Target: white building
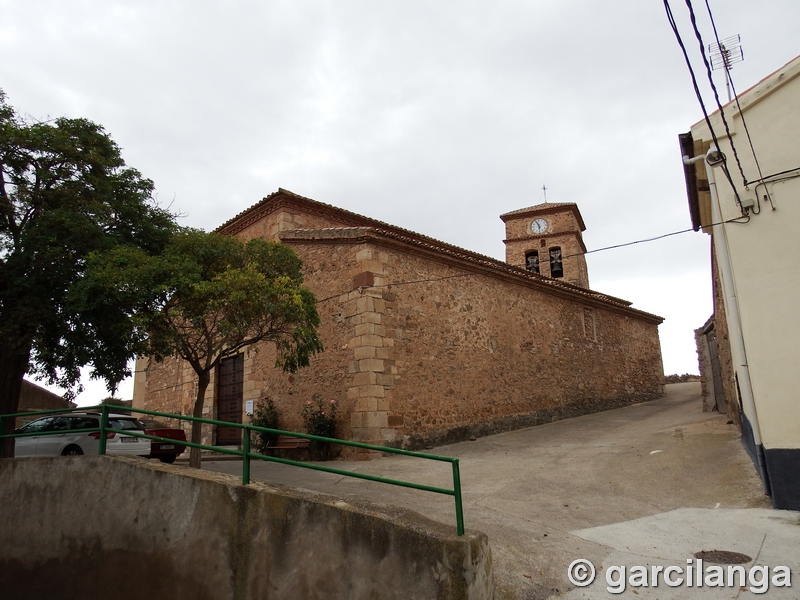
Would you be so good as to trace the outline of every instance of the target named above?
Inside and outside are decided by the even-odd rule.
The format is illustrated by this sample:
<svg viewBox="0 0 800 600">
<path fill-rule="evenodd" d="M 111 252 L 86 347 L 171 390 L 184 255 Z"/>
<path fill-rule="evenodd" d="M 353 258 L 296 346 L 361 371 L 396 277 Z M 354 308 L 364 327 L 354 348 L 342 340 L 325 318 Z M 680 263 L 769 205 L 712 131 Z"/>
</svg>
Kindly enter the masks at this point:
<svg viewBox="0 0 800 600">
<path fill-rule="evenodd" d="M 680 136 L 691 215 L 695 231 L 701 228 L 712 236 L 715 282 L 715 328 L 721 356 L 723 390 L 714 390 L 726 395 L 730 413 L 740 419 L 743 439 L 776 508 L 800 510 L 800 298 L 800 78 L 800 55 L 709 117 L 692 126 L 690 132 Z M 703 373 L 709 383 L 713 380 L 711 373 Z"/>
</svg>

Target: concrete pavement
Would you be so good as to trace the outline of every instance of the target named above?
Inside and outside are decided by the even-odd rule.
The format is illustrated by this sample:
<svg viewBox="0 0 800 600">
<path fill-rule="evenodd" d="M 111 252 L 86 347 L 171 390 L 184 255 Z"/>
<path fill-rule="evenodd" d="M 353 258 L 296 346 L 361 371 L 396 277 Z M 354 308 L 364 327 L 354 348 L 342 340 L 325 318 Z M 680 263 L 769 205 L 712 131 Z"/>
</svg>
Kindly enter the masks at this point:
<svg viewBox="0 0 800 600">
<path fill-rule="evenodd" d="M 460 458 L 466 527 L 487 533 L 493 550 L 497 599 L 590 598 L 634 597 L 643 598 L 739 598 L 755 593 L 746 587 L 670 586 L 656 573 L 657 587 L 642 587 L 642 578 L 626 581 L 624 594 L 613 594 L 607 590 L 625 567 L 628 578 L 633 566 L 647 566 L 651 584 L 653 565 L 696 568 L 692 554 L 705 550 L 723 550 L 745 554 L 753 559 L 744 565 L 748 572 L 753 565 L 788 566 L 793 587 L 771 587 L 764 597 L 797 600 L 800 596 L 800 513 L 772 510 L 749 458 L 743 450 L 737 429 L 722 415 L 701 412 L 698 383 L 668 385 L 666 397 L 638 405 L 436 448 L 430 452 Z M 455 526 L 454 509 L 451 497 L 259 461 L 252 466 L 252 477 L 348 498 L 358 498 L 411 508 L 428 517 Z M 449 465 L 390 455 L 371 462 L 329 462 L 337 468 L 443 487 L 452 486 Z M 567 568 L 576 559 L 590 560 L 596 568 L 596 581 L 588 587 L 575 587 L 567 577 Z M 204 461 L 205 469 L 238 474 L 242 471 L 239 461 Z"/>
</svg>

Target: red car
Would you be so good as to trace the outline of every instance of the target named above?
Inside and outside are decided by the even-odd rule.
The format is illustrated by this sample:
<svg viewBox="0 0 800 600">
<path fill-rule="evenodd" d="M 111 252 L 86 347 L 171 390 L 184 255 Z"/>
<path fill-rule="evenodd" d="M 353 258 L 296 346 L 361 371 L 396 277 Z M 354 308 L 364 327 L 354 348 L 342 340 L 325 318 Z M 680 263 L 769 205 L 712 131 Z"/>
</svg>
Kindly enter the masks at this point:
<svg viewBox="0 0 800 600">
<path fill-rule="evenodd" d="M 160 437 L 173 439 L 181 441 L 187 441 L 186 435 L 183 429 L 170 427 L 162 422 L 147 418 L 139 419 L 144 425 L 146 434 Z M 181 444 L 173 444 L 151 440 L 151 448 L 148 458 L 157 458 L 165 463 L 174 463 L 178 455 L 184 452 L 187 447 Z"/>
</svg>

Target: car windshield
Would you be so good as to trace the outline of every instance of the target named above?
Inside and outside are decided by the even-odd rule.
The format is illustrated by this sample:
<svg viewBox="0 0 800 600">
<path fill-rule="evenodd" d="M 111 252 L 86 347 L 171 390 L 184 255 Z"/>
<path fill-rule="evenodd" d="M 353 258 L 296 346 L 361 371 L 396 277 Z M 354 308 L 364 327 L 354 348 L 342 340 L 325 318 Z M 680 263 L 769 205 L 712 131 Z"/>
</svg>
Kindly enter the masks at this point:
<svg viewBox="0 0 800 600">
<path fill-rule="evenodd" d="M 109 427 L 114 429 L 123 430 L 143 430 L 144 426 L 136 419 L 129 419 L 115 418 L 111 417 L 113 418 L 109 418 Z"/>
<path fill-rule="evenodd" d="M 46 418 L 41 418 L 26 424 L 20 428 L 19 427 L 19 432 L 31 433 L 45 430 L 53 421 L 53 417 L 44 417 Z"/>
</svg>

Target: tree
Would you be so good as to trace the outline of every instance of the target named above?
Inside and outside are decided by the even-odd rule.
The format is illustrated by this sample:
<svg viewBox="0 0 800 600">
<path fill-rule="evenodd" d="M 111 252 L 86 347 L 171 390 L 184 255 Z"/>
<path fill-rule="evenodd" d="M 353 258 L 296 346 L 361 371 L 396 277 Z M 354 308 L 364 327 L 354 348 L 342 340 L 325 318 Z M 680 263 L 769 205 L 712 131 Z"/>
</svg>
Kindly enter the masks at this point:
<svg viewBox="0 0 800 600">
<path fill-rule="evenodd" d="M 135 248 L 147 254 L 157 254 L 164 248 L 174 229 L 174 217 L 158 207 L 152 199 L 153 183 L 123 161 L 120 150 L 100 126 L 84 119 L 59 118 L 49 122 L 34 122 L 20 118 L 0 90 L 0 414 L 17 412 L 22 378 L 31 371 L 65 387 L 74 387 L 79 380 L 81 366 L 92 365 L 91 376 L 108 380 L 111 389 L 129 373 L 128 365 L 135 333 L 123 308 L 104 304 L 103 299 L 94 297 L 87 303 L 72 288 L 83 278 L 88 255 L 121 246 Z M 3 440 L 0 456 L 13 456 L 13 440 Z M 5 431 L 14 426 L 9 419 Z"/>
<path fill-rule="evenodd" d="M 202 417 L 205 396 L 213 370 L 224 358 L 237 355 L 241 350 L 258 342 L 274 342 L 277 350 L 277 366 L 290 373 L 308 365 L 311 355 L 323 349 L 316 331 L 319 323 L 315 297 L 303 284 L 302 263 L 292 249 L 282 244 L 261 239 L 244 240 L 215 233 L 186 229 L 177 234 L 161 256 L 149 256 L 140 251 L 125 247 L 97 257 L 87 281 L 95 282 L 86 288 L 86 295 L 116 295 L 116 303 L 129 306 L 142 339 L 147 338 L 143 351 L 160 362 L 170 356 L 187 360 L 199 379 L 192 416 Z M 154 281 L 162 292 L 149 311 L 143 308 L 152 300 L 139 290 L 154 289 Z M 193 421 L 191 437 L 193 443 L 201 443 L 201 423 Z M 189 465 L 200 467 L 200 450 L 192 447 Z"/>
</svg>

